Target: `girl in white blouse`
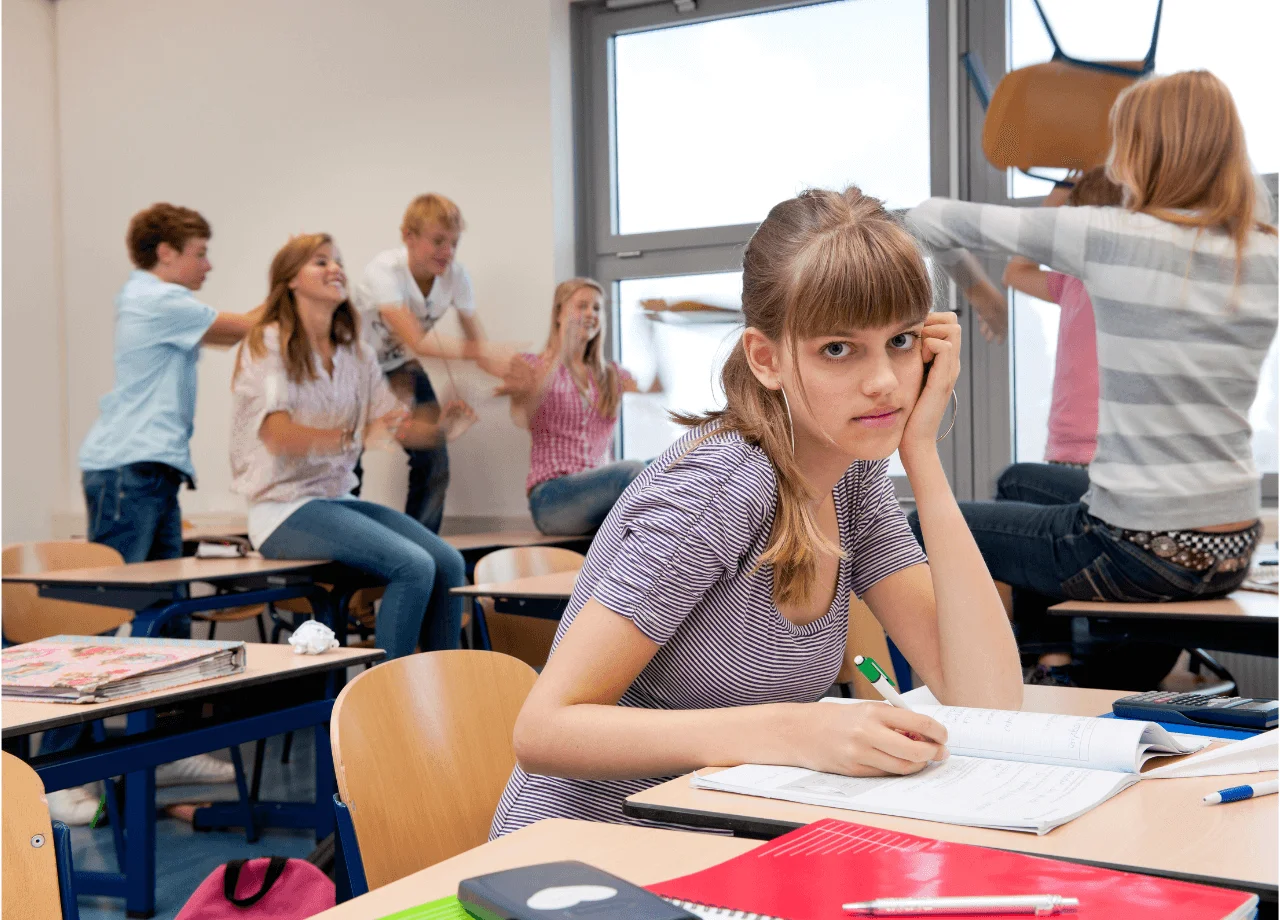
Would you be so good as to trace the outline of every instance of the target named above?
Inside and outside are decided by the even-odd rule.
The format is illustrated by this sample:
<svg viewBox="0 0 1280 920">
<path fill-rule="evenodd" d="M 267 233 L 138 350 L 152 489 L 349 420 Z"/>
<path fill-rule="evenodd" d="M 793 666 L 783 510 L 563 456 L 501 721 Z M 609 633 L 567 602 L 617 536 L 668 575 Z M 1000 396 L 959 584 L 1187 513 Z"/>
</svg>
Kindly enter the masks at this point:
<svg viewBox="0 0 1280 920">
<path fill-rule="evenodd" d="M 430 447 L 446 437 L 452 427 L 466 421 L 470 410 L 462 403 L 446 406 L 437 425 L 411 419 L 389 390 L 372 349 L 359 341 L 358 319 L 348 299 L 345 271 L 331 237 L 325 234 L 306 234 L 291 239 L 273 258 L 265 313 L 240 347 L 233 379 L 233 426 L 231 442 L 233 490 L 249 499 L 249 538 L 266 558 L 332 559 L 387 580 L 378 618 L 377 641 L 391 659 L 412 653 L 419 642 L 424 650 L 455 648 L 459 640 L 461 608 L 448 591 L 464 583 L 464 563 L 459 553 L 420 523 L 401 512 L 353 498 L 354 468 L 363 448 L 392 438 L 409 447 Z"/>
</svg>

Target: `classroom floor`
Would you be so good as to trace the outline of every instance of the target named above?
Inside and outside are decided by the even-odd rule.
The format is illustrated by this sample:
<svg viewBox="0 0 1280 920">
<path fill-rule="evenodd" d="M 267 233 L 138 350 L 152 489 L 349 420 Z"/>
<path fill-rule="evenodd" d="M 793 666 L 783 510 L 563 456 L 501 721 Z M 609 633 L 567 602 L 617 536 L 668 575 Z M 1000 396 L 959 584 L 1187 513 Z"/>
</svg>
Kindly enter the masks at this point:
<svg viewBox="0 0 1280 920">
<path fill-rule="evenodd" d="M 247 844 L 242 830 L 198 832 L 181 820 L 161 816 L 157 826 L 157 883 L 155 920 L 172 920 L 196 888 L 219 865 L 234 859 L 267 856 L 306 857 L 316 845 L 312 833 L 304 830 L 274 829 L 263 831 L 255 844 Z M 268 739 L 261 795 L 263 799 L 307 801 L 314 797 L 314 743 L 311 729 L 296 732 L 288 765 L 279 763 L 283 737 Z M 117 871 L 110 827 L 72 829 L 73 859 L 78 870 Z M 171 787 L 156 790 L 159 805 L 181 802 L 235 800 L 235 784 L 222 785 Z M 123 920 L 125 914 L 124 899 L 81 896 L 78 907 L 82 920 Z M 252 768 L 253 744 L 245 744 L 241 752 L 247 767 Z"/>
</svg>

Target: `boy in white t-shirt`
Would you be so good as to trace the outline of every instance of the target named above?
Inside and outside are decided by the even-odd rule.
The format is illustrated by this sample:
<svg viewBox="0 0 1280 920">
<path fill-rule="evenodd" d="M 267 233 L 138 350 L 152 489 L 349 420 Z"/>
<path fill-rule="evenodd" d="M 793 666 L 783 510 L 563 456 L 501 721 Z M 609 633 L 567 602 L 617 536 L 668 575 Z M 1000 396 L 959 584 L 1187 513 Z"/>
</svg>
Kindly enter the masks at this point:
<svg viewBox="0 0 1280 920">
<path fill-rule="evenodd" d="M 475 313 L 471 283 L 465 267 L 453 260 L 464 225 L 459 207 L 446 197 L 434 193 L 418 196 L 407 207 L 400 229 L 404 246 L 382 252 L 369 263 L 353 294 L 370 342 L 393 391 L 403 399 L 412 398 L 415 414 L 434 424 L 441 410 L 432 383 L 416 359 L 420 357 L 475 359 L 483 369 L 500 375 L 502 368 L 491 368 L 482 346 L 485 336 Z M 410 477 L 405 512 L 435 532 L 439 531 L 449 476 L 447 446 L 444 442 L 429 450 L 410 450 Z M 452 308 L 456 310 L 464 337 L 461 341 L 433 332 L 434 324 Z"/>
</svg>

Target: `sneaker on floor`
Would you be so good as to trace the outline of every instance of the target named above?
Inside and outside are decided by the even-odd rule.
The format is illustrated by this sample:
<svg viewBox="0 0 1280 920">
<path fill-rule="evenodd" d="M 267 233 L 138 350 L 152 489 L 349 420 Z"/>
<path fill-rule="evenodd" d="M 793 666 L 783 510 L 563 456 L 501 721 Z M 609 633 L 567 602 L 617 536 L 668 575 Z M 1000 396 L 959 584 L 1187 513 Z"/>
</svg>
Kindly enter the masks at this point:
<svg viewBox="0 0 1280 920">
<path fill-rule="evenodd" d="M 100 783 L 95 782 L 82 786 L 69 788 L 48 793 L 46 797 L 51 820 L 60 821 L 69 826 L 88 826 L 97 812 L 100 802 Z"/>
<path fill-rule="evenodd" d="M 1072 669 L 1071 665 L 1061 666 L 1050 666 L 1039 664 L 1024 674 L 1024 684 L 1035 685 L 1074 687 L 1078 686 L 1072 676 Z"/>
<path fill-rule="evenodd" d="M 155 778 L 157 787 L 170 786 L 217 784 L 234 782 L 235 778 L 234 765 L 227 761 L 223 761 L 208 754 L 201 754 L 156 767 Z"/>
</svg>

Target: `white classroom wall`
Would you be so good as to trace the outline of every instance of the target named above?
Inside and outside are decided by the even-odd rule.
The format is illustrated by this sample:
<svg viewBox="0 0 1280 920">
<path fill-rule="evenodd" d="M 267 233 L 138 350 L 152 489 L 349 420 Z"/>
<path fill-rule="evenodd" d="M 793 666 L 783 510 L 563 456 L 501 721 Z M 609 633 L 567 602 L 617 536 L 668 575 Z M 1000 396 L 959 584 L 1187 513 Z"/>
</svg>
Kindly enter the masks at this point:
<svg viewBox="0 0 1280 920">
<path fill-rule="evenodd" d="M 4 0 L 2 5 L 3 61 L 3 214 L 2 357 L 3 473 L 1 489 L 4 543 L 49 536 L 51 511 L 65 491 L 67 450 L 64 353 L 61 330 L 58 191 L 57 97 L 55 77 L 55 5 L 49 0 Z"/>
<path fill-rule="evenodd" d="M 165 199 L 201 210 L 213 226 L 212 271 L 200 297 L 220 310 L 247 310 L 262 300 L 269 258 L 290 233 L 323 229 L 336 235 L 353 279 L 373 254 L 396 244 L 403 206 L 418 192 L 441 191 L 459 201 L 468 225 L 458 256 L 473 277 L 481 319 L 492 337 L 541 344 L 555 280 L 573 271 L 572 139 L 569 76 L 568 0 L 222 0 L 216 4 L 158 0 L 5 0 L 4 541 L 46 537 L 83 511 L 75 455 L 112 381 L 113 298 L 130 269 L 122 236 L 131 213 Z M 529 439 L 508 420 L 506 401 L 489 396 L 493 383 L 477 371 L 454 373 L 483 420 L 453 446 L 447 516 L 488 523 L 528 521 L 523 487 Z M 193 447 L 200 489 L 181 493 L 185 515 L 202 516 L 244 507 L 229 490 L 228 441 L 232 351 L 205 350 Z M 26 71 L 54 72 L 57 79 L 31 80 Z M 21 82 L 10 79 L 11 63 L 24 69 Z M 18 246 L 12 232 L 17 220 L 25 226 Z"/>
</svg>

